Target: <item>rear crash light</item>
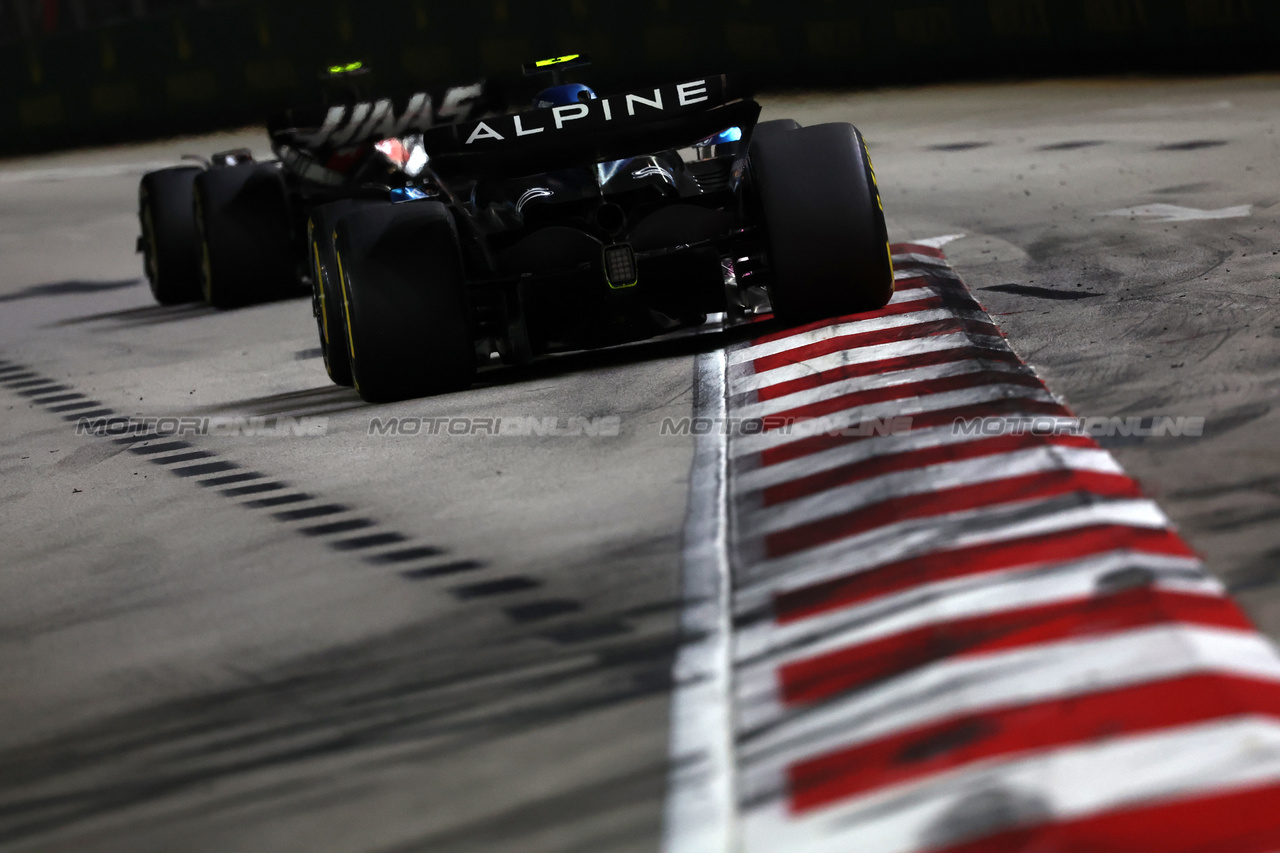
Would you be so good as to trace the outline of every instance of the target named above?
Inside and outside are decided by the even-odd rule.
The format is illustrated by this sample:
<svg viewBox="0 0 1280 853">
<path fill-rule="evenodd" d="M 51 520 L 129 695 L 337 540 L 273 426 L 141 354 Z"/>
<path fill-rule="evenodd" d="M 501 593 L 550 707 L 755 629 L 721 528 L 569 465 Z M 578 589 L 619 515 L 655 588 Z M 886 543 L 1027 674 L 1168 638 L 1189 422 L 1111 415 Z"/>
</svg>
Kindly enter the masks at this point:
<svg viewBox="0 0 1280 853">
<path fill-rule="evenodd" d="M 638 275 L 635 254 L 630 244 L 624 243 L 606 246 L 603 251 L 605 275 L 611 289 L 620 289 L 633 286 L 637 283 Z"/>
</svg>

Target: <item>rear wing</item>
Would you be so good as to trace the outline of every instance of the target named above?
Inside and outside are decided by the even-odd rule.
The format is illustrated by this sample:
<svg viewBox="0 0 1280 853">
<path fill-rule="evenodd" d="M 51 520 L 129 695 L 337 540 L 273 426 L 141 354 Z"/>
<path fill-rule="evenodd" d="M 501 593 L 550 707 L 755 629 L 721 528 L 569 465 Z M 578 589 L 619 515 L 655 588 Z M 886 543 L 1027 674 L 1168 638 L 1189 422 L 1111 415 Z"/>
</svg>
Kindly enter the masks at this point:
<svg viewBox="0 0 1280 853">
<path fill-rule="evenodd" d="M 749 133 L 759 115 L 760 107 L 723 74 L 579 103 L 486 118 L 433 129 L 424 134 L 423 142 L 435 168 L 454 173 L 506 175 L 528 175 L 689 145 L 734 125 Z"/>
<path fill-rule="evenodd" d="M 419 133 L 449 122 L 469 121 L 494 111 L 506 108 L 499 90 L 488 81 L 479 81 L 468 85 L 445 87 L 419 92 L 405 98 L 389 98 L 290 110 L 272 118 L 268 123 L 268 131 L 274 145 L 283 145 L 310 152 L 348 148 L 385 139 Z"/>
</svg>

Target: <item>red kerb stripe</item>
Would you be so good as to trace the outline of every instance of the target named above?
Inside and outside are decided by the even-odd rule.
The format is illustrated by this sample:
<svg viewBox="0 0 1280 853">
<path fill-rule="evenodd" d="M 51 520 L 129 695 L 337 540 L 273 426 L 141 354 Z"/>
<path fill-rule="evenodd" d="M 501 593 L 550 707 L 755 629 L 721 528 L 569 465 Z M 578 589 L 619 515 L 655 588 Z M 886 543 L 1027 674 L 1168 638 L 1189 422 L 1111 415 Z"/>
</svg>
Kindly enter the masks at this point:
<svg viewBox="0 0 1280 853">
<path fill-rule="evenodd" d="M 788 769 L 791 812 L 799 814 L 872 790 L 915 780 L 982 760 L 1153 731 L 1247 713 L 1280 716 L 1280 683 L 1220 675 L 1201 674 L 956 717 L 801 762 Z"/>
<path fill-rule="evenodd" d="M 1194 558 L 1194 551 L 1171 530 L 1111 525 L 1094 525 L 934 552 L 889 563 L 866 571 L 779 593 L 773 598 L 775 618 L 782 623 L 788 623 L 925 585 L 1019 567 L 1027 568 L 1050 563 L 1068 562 L 1116 550 Z"/>
<path fill-rule="evenodd" d="M 1233 602 L 1218 596 L 1176 592 L 1150 587 L 1138 587 L 1114 593 L 953 620 L 922 627 L 789 663 L 778 670 L 780 697 L 788 705 L 815 703 L 885 678 L 896 676 L 947 658 L 985 654 L 1079 637 L 1116 633 L 1148 625 L 1173 622 L 1250 631 L 1252 625 Z"/>
<path fill-rule="evenodd" d="M 1177 799 L 1111 811 L 1067 821 L 1044 823 L 999 833 L 934 852 L 941 853 L 1117 853 L 1134 850 L 1143 853 L 1274 853 L 1280 846 L 1280 785 L 1233 790 L 1202 797 Z"/>
</svg>

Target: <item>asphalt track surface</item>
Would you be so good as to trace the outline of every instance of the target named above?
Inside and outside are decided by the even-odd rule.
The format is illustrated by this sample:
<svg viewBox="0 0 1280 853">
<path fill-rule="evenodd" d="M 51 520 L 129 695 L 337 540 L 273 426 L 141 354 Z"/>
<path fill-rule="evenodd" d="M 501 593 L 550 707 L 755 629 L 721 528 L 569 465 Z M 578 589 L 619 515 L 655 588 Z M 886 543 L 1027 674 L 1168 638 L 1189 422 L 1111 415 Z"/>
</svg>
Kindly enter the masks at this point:
<svg viewBox="0 0 1280 853">
<path fill-rule="evenodd" d="M 87 435 L 12 382 L 0 394 L 4 572 L 0 585 L 0 847 L 7 850 L 658 850 L 666 792 L 671 668 L 680 640 L 682 534 L 688 509 L 692 438 L 660 435 L 661 420 L 691 414 L 698 355 L 731 342 L 722 336 L 693 336 L 488 373 L 470 393 L 371 408 L 324 378 L 307 303 L 297 300 L 229 312 L 152 306 L 133 249 L 137 175 L 179 155 L 266 141 L 250 132 L 12 161 L 0 166 L 0 359 L 121 414 L 327 416 L 326 436 L 197 437 L 152 455 Z M 1280 636 L 1280 411 L 1280 232 L 1278 79 L 1259 77 L 1176 81 L 1133 80 L 936 88 L 765 99 L 765 117 L 854 121 L 869 138 L 895 242 L 961 234 L 946 255 L 1022 356 L 1080 415 L 1205 417 L 1203 437 L 1108 438 L 1102 442 L 1157 500 L 1265 634 Z M 618 436 L 368 436 L 370 417 L 620 417 Z M 209 486 L 171 470 L 209 464 L 203 478 L 266 475 Z"/>
</svg>

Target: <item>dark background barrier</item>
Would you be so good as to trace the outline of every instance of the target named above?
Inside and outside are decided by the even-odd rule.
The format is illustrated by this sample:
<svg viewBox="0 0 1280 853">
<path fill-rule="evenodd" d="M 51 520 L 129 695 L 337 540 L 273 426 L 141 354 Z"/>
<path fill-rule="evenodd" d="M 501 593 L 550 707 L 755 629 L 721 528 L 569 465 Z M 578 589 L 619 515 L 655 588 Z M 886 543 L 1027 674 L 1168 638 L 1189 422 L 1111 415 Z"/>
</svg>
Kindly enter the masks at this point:
<svg viewBox="0 0 1280 853">
<path fill-rule="evenodd" d="M 0 48 L 0 152 L 20 152 L 201 131 L 263 121 L 274 108 L 318 98 L 318 68 L 360 58 L 374 66 L 380 88 L 399 93 L 423 84 L 510 75 L 529 59 L 572 52 L 589 53 L 596 64 L 580 76 L 603 91 L 723 70 L 746 71 L 762 89 L 855 87 L 965 79 L 1138 72 L 1238 71 L 1276 68 L 1280 31 L 1280 2 L 1267 0 L 607 0 L 272 0 L 153 11 L 141 19 L 121 15 L 113 22 L 84 22 L 67 33 L 57 20 L 23 20 L 27 30 L 53 30 L 23 38 L 11 27 Z"/>
</svg>

